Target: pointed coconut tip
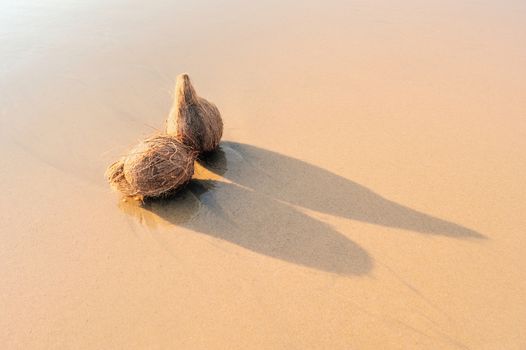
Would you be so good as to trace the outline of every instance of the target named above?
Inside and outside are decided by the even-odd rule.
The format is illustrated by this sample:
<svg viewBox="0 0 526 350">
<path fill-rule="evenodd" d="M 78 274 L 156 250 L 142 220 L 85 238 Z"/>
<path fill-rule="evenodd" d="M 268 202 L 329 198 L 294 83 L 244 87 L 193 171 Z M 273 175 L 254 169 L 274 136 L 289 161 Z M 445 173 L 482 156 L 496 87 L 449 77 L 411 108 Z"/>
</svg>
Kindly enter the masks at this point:
<svg viewBox="0 0 526 350">
<path fill-rule="evenodd" d="M 178 80 L 184 80 L 189 81 L 189 77 L 188 73 L 184 72 L 186 73 L 182 73 L 180 74 L 175 78 Z"/>
<path fill-rule="evenodd" d="M 183 103 L 193 103 L 197 102 L 197 95 L 192 85 L 188 73 L 183 73 L 178 75 L 176 79 L 175 90 L 175 101 L 179 106 Z"/>
<path fill-rule="evenodd" d="M 187 84 L 190 84 L 190 79 L 188 74 L 186 73 L 181 73 L 183 74 L 179 74 L 176 78 L 176 88 L 179 87 L 181 87 Z"/>
<path fill-rule="evenodd" d="M 197 95 L 192 85 L 188 74 L 184 73 L 177 76 L 175 90 L 174 103 L 166 122 L 166 133 L 176 137 L 185 144 L 193 148 L 200 153 L 211 151 L 217 148 L 223 132 L 223 125 L 220 113 L 215 105 L 202 98 Z"/>
</svg>

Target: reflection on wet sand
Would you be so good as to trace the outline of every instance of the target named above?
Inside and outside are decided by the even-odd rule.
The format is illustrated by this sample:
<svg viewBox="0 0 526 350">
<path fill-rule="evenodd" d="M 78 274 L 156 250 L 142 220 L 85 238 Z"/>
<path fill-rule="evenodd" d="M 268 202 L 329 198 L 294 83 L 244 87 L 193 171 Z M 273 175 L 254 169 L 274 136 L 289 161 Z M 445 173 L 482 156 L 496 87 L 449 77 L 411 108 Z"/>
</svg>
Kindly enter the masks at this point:
<svg viewBox="0 0 526 350">
<path fill-rule="evenodd" d="M 424 214 L 388 200 L 360 185 L 300 160 L 248 145 L 230 142 L 224 142 L 221 149 L 199 160 L 203 169 L 197 172 L 199 177 L 205 177 L 204 172 L 209 171 L 230 181 L 194 179 L 186 188 L 169 198 L 150 200 L 140 203 L 130 201 L 121 203 L 121 209 L 134 216 L 150 228 L 159 225 L 179 225 L 235 244 L 255 252 L 300 265 L 340 274 L 359 275 L 367 273 L 373 266 L 372 259 L 365 250 L 328 225 L 297 210 L 296 206 L 388 227 L 401 228 L 415 232 L 437 234 L 461 238 L 484 238 L 481 234 L 457 224 Z"/>
</svg>

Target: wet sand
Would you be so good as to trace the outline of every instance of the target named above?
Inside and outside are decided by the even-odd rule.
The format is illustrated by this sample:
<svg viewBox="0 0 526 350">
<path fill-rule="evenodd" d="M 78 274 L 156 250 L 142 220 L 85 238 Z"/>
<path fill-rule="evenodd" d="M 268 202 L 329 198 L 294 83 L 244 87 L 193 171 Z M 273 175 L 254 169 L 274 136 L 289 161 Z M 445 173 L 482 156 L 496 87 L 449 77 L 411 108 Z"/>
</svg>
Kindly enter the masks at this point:
<svg viewBox="0 0 526 350">
<path fill-rule="evenodd" d="M 0 343 L 3 349 L 518 349 L 526 348 L 526 213 L 526 5 L 522 2 L 457 1 L 301 2 L 180 2 L 99 1 L 72 3 L 9 0 L 0 4 L 0 259 Z M 102 178 L 105 168 L 139 139 L 160 130 L 171 104 L 175 75 L 188 71 L 199 93 L 219 105 L 226 127 L 220 151 L 199 162 L 194 181 L 173 199 L 144 203 L 122 202 Z"/>
</svg>

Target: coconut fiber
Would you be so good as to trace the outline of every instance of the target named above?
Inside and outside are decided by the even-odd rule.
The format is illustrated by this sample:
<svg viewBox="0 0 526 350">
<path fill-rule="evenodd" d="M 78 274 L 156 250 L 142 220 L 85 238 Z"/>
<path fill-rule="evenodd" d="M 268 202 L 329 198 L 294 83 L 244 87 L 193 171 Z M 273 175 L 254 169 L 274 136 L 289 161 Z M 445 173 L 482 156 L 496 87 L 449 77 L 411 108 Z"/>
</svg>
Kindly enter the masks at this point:
<svg viewBox="0 0 526 350">
<path fill-rule="evenodd" d="M 166 132 L 170 135 L 174 135 L 185 144 L 195 149 L 200 153 L 210 152 L 214 150 L 218 147 L 223 131 L 223 124 L 219 110 L 215 105 L 197 95 L 193 87 L 187 74 L 182 74 L 177 77 L 175 91 L 174 103 L 172 109 L 166 122 Z"/>
</svg>

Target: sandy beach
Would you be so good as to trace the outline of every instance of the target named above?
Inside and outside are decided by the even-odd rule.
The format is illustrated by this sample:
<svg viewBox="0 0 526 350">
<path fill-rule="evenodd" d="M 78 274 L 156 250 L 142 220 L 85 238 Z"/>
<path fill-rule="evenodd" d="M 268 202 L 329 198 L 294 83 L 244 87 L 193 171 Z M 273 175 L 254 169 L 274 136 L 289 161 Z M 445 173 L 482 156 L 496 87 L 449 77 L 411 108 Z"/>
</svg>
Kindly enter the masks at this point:
<svg viewBox="0 0 526 350">
<path fill-rule="evenodd" d="M 0 349 L 526 349 L 526 3 L 522 1 L 271 1 L 256 3 L 236 1 L 22 1 L 0 1 Z M 175 76 L 188 72 L 198 92 L 220 108 L 225 126 L 221 149 L 196 165 L 195 180 L 173 198 L 143 204 L 124 200 L 111 190 L 104 177 L 105 168 L 141 139 L 161 130 L 172 103 Z"/>
</svg>

